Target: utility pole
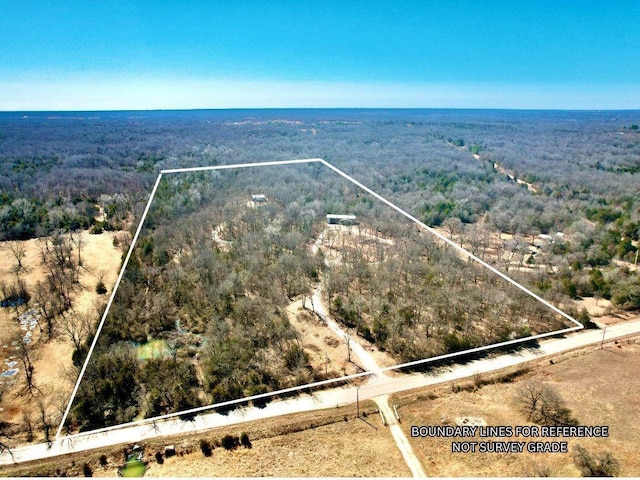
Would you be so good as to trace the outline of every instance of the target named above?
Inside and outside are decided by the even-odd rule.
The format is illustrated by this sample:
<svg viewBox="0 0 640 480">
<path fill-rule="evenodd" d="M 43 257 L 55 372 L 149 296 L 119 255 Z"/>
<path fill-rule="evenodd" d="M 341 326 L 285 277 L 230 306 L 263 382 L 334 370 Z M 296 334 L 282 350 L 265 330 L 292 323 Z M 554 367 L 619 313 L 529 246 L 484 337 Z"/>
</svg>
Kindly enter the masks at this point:
<svg viewBox="0 0 640 480">
<path fill-rule="evenodd" d="M 601 350 L 603 347 L 605 336 L 607 326 L 606 325 L 603 331 L 603 334 L 601 344 Z"/>
<path fill-rule="evenodd" d="M 357 385 L 356 390 L 356 396 L 357 414 L 357 418 L 359 418 L 359 388 Z"/>
<path fill-rule="evenodd" d="M 328 377 L 328 355 L 326 349 L 325 351 L 325 377 L 329 378 Z"/>
</svg>

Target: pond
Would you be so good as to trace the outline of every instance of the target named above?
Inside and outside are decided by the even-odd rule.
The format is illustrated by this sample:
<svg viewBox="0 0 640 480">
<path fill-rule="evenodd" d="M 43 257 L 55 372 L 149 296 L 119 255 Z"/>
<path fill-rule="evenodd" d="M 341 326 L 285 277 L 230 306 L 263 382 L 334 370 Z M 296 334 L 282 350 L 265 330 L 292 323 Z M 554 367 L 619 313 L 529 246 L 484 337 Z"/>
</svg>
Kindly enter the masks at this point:
<svg viewBox="0 0 640 480">
<path fill-rule="evenodd" d="M 136 344 L 136 350 L 137 356 L 139 360 L 143 360 L 163 358 L 171 354 L 168 348 L 166 340 L 152 340 L 142 344 Z"/>
<path fill-rule="evenodd" d="M 125 465 L 120 471 L 121 477 L 143 477 L 146 470 L 144 463 L 140 460 L 134 457 L 130 457 L 125 464 Z"/>
<path fill-rule="evenodd" d="M 0 307 L 7 307 L 5 308 L 12 307 L 21 306 L 27 303 L 27 299 L 23 297 L 19 296 L 15 296 L 7 298 L 6 298 L 0 301 Z"/>
</svg>

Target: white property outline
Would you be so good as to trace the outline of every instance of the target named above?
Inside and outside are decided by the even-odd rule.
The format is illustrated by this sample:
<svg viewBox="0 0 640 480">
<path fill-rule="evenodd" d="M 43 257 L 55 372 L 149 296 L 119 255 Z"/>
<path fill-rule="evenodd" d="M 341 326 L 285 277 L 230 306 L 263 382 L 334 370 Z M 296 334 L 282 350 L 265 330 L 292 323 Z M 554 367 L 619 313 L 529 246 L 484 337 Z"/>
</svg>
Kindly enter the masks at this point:
<svg viewBox="0 0 640 480">
<path fill-rule="evenodd" d="M 441 360 L 535 340 L 551 336 L 563 334 L 583 329 L 584 325 L 575 319 L 514 280 L 436 231 L 328 162 L 319 158 L 304 159 L 184 168 L 161 170 L 157 178 L 126 256 L 110 297 L 75 385 L 56 434 L 56 441 L 58 441 L 94 349 L 138 238 L 163 174 L 257 167 L 312 163 L 320 163 L 392 208 L 430 233 L 524 292 L 577 326 L 527 337 L 493 344 L 383 368 L 379 369 L 380 373 L 433 362 Z M 379 372 L 367 371 L 345 376 L 311 383 L 303 385 L 241 398 L 154 417 L 65 436 L 69 440 L 91 434 L 113 430 L 138 424 L 151 423 L 169 418 L 194 414 L 204 411 L 254 400 L 303 390 L 335 383 L 347 382 L 353 379 L 373 375 Z"/>
</svg>

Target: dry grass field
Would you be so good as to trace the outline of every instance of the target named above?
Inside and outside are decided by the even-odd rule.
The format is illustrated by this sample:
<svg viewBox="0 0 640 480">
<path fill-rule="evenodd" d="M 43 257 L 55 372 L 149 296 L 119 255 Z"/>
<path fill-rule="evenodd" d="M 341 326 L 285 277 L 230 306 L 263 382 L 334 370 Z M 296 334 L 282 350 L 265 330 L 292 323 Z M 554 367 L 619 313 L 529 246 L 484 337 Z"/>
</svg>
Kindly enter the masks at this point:
<svg viewBox="0 0 640 480">
<path fill-rule="evenodd" d="M 316 412 L 292 415 L 243 424 L 233 427 L 224 427 L 205 432 L 161 439 L 139 443 L 145 453 L 143 459 L 147 466 L 145 477 L 244 477 L 248 476 L 285 477 L 325 476 L 334 477 L 408 477 L 410 473 L 387 428 L 381 425 L 376 406 L 371 402 L 361 402 L 361 410 L 367 413 L 366 417 L 357 420 L 353 406 Z M 58 475 L 81 476 L 83 464 L 87 462 L 95 477 L 116 477 L 124 461 L 123 450 L 134 445 L 119 445 L 100 451 L 84 452 L 55 459 L 12 467 L 0 471 L 1 476 L 45 476 Z M 251 442 L 251 448 L 241 447 L 228 451 L 219 446 L 215 446 L 210 457 L 205 457 L 200 449 L 200 439 L 216 444 L 225 434 L 238 435 L 246 431 Z M 166 445 L 174 445 L 177 455 L 158 462 L 155 456 L 156 452 L 163 452 Z M 105 466 L 100 465 L 100 455 L 104 455 Z"/>
<path fill-rule="evenodd" d="M 302 477 L 306 476 L 337 477 L 381 477 L 410 476 L 410 472 L 406 466 L 388 430 L 382 426 L 377 415 L 367 416 L 368 424 L 361 420 L 353 419 L 299 432 L 253 441 L 251 449 L 239 448 L 230 452 L 217 447 L 210 458 L 205 458 L 200 451 L 181 457 L 172 457 L 162 464 L 152 463 L 145 476 L 154 477 L 196 476 L 213 477 L 236 477 L 240 476 L 261 477 Z"/>
<path fill-rule="evenodd" d="M 344 338 L 340 338 L 334 331 L 329 328 L 319 319 L 307 310 L 303 310 L 301 306 L 302 301 L 298 300 L 290 304 L 287 308 L 288 317 L 291 324 L 299 334 L 303 342 L 303 348 L 309 357 L 309 361 L 314 370 L 327 374 L 327 378 L 337 378 L 341 376 L 354 374 L 360 371 L 356 365 L 364 364 L 355 351 L 351 353 L 352 362 L 348 362 L 347 347 Z M 399 362 L 386 352 L 382 352 L 367 340 L 359 336 L 354 335 L 351 340 L 357 342 L 371 354 L 378 365 L 385 367 L 395 365 Z M 397 374 L 393 372 L 389 372 L 392 376 Z"/>
<path fill-rule="evenodd" d="M 516 399 L 518 390 L 523 383 L 531 379 L 538 379 L 555 388 L 581 425 L 608 425 L 610 434 L 608 438 L 531 439 L 550 441 L 568 441 L 570 453 L 516 453 L 506 454 L 484 453 L 451 453 L 452 438 L 415 438 L 410 440 L 428 476 L 445 477 L 471 476 L 492 477 L 539 475 L 546 468 L 555 476 L 581 476 L 570 456 L 576 444 L 581 444 L 595 455 L 609 450 L 620 463 L 620 476 L 640 476 L 640 459 L 637 454 L 637 448 L 640 443 L 640 426 L 636 421 L 640 416 L 640 379 L 637 374 L 640 370 L 640 339 L 634 339 L 606 345 L 604 349 L 593 348 L 560 356 L 552 363 L 546 362 L 510 382 L 487 384 L 476 390 L 472 379 L 465 384 L 450 385 L 431 392 L 400 396 L 395 400 L 403 406 L 399 409 L 407 435 L 411 425 L 454 425 L 465 417 L 474 417 L 484 420 L 487 425 L 532 425 L 518 408 Z M 474 438 L 470 441 L 482 441 L 523 440 L 511 438 Z M 461 391 L 454 393 L 459 387 L 463 387 Z"/>
<path fill-rule="evenodd" d="M 310 312 L 302 309 L 302 301 L 298 300 L 290 304 L 286 309 L 290 323 L 301 336 L 303 343 L 303 348 L 309 357 L 309 361 L 314 370 L 326 373 L 327 378 L 336 378 L 340 376 L 356 373 L 356 367 L 347 361 L 347 350 L 345 341 L 328 328 Z"/>
<path fill-rule="evenodd" d="M 45 403 L 54 424 L 66 404 L 75 378 L 72 362 L 73 344 L 62 332 L 61 321 L 58 317 L 55 337 L 48 341 L 43 325 L 33 330 L 32 342 L 29 346 L 29 353 L 34 369 L 34 383 L 37 389 L 32 397 L 25 390 L 25 381 L 22 363 L 18 362 L 18 373 L 12 377 L 2 379 L 5 392 L 0 403 L 0 420 L 14 424 L 23 424 L 25 414 L 32 416 L 36 426 L 36 404 L 40 401 Z M 82 265 L 72 299 L 73 311 L 66 315 L 82 314 L 93 315 L 98 322 L 96 307 L 100 302 L 106 302 L 117 277 L 122 253 L 113 243 L 114 236 L 125 232 L 106 232 L 99 235 L 93 235 L 83 231 L 81 253 Z M 22 263 L 27 270 L 20 273 L 20 278 L 25 281 L 28 291 L 33 293 L 37 282 L 46 282 L 46 272 L 41 260 L 41 239 L 34 239 L 21 242 L 25 253 Z M 0 308 L 0 353 L 4 362 L 13 356 L 12 360 L 17 360 L 17 354 L 11 342 L 23 335 L 15 318 L 27 308 Z M 13 271 L 16 261 L 7 243 L 0 243 L 0 279 L 9 284 L 15 277 Z M 95 288 L 100 276 L 107 287 L 108 295 L 98 296 Z M 77 259 L 77 249 L 73 255 Z"/>
</svg>

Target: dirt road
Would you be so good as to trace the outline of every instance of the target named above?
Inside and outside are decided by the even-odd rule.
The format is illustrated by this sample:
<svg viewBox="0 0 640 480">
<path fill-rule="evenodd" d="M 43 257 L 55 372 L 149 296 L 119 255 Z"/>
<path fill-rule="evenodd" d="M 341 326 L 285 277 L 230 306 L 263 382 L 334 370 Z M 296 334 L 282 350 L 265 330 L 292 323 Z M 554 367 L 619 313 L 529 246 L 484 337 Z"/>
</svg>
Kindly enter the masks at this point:
<svg viewBox="0 0 640 480">
<path fill-rule="evenodd" d="M 411 471 L 414 477 L 421 478 L 426 477 L 424 470 L 404 432 L 398 424 L 395 414 L 389 405 L 387 394 L 370 397 L 378 406 L 384 417 L 397 446 Z M 362 347 L 357 338 L 350 338 L 349 347 L 358 358 L 363 368 L 374 373 L 369 379 L 366 385 L 385 384 L 391 379 L 377 363 L 371 354 Z M 322 318 L 329 328 L 339 336 L 343 338 L 349 334 L 338 323 L 329 316 L 321 294 L 322 288 L 320 284 L 313 292 L 313 303 L 316 313 Z"/>
<path fill-rule="evenodd" d="M 412 473 L 413 477 L 418 478 L 425 478 L 426 476 L 421 463 L 415 453 L 403 430 L 399 424 L 394 411 L 389 404 L 389 395 L 383 395 L 374 399 L 374 400 L 383 414 L 392 435 L 404 459 Z"/>
</svg>

